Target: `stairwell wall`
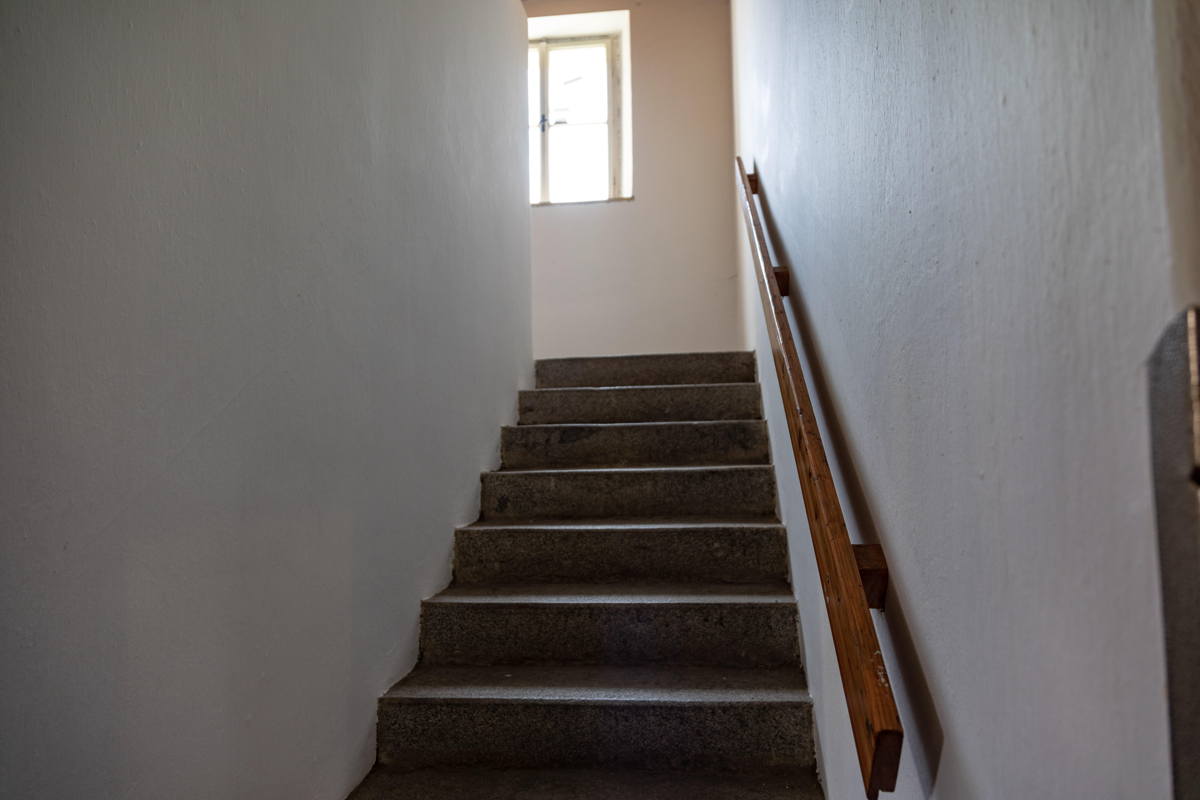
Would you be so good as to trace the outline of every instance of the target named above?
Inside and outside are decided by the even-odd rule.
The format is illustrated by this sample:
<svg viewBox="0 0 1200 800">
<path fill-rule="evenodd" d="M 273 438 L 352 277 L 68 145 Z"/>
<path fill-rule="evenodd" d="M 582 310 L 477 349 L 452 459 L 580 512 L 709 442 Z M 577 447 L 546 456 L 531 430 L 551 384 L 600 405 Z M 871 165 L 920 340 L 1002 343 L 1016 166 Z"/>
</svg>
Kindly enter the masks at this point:
<svg viewBox="0 0 1200 800">
<path fill-rule="evenodd" d="M 0 7 L 0 145 L 0 653 L 0 797 L 342 799 L 374 760 L 375 700 L 415 659 L 419 600 L 447 582 L 452 528 L 476 516 L 480 470 L 496 466 L 498 425 L 514 420 L 516 389 L 532 374 L 525 110 L 525 17 L 518 0 L 255 0 L 53 3 L 15 1 Z"/>
<path fill-rule="evenodd" d="M 529 17 L 629 9 L 631 30 L 633 199 L 625 201 L 537 206 L 532 211 L 534 350 L 538 358 L 572 356 L 733 350 L 741 346 L 736 260 L 735 203 L 729 193 L 725 165 L 733 149 L 729 0 L 524 0 Z"/>
<path fill-rule="evenodd" d="M 769 227 L 781 261 L 794 269 L 791 309 L 815 359 L 814 381 L 854 539 L 884 545 L 893 587 L 877 626 L 907 732 L 897 798 L 1166 798 L 1170 791 L 1162 634 L 1147 421 L 1145 361 L 1162 329 L 1180 307 L 1199 298 L 1172 255 L 1164 181 L 1152 2 L 866 3 L 733 0 L 737 150 L 761 176 Z M 802 617 L 827 797 L 862 797 L 862 785 L 749 261 L 742 244 L 743 296 L 748 341 L 758 350 Z"/>
</svg>

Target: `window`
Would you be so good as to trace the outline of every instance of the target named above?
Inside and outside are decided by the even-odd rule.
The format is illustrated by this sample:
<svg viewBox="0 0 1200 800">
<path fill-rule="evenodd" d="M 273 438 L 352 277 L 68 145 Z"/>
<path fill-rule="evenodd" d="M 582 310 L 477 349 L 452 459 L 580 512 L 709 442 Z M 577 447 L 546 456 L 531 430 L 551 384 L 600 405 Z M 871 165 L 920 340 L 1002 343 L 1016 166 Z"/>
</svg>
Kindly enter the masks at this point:
<svg viewBox="0 0 1200 800">
<path fill-rule="evenodd" d="M 615 14 L 627 21 L 628 11 L 530 19 L 531 37 L 540 29 L 555 28 L 560 35 L 531 40 L 529 50 L 529 95 L 530 195 L 532 203 L 564 203 L 608 200 L 629 196 L 631 172 L 628 168 L 628 91 L 623 78 L 627 78 L 627 55 L 623 53 L 625 37 L 620 29 L 586 34 L 587 22 L 603 22 L 611 29 Z"/>
</svg>

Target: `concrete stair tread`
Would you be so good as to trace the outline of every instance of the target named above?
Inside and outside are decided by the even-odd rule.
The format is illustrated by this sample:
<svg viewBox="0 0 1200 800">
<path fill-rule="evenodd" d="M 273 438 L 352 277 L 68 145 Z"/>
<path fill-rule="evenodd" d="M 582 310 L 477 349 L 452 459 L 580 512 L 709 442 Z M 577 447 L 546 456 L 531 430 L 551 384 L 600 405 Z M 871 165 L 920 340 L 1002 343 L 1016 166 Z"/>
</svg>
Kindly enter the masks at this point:
<svg viewBox="0 0 1200 800">
<path fill-rule="evenodd" d="M 656 517 L 669 518 L 689 513 L 714 519 L 725 518 L 767 517 L 776 513 L 777 501 L 774 470 L 770 464 L 738 465 L 535 469 L 484 472 L 481 476 L 480 518 L 490 520 L 513 520 L 611 517 L 615 519 Z"/>
<path fill-rule="evenodd" d="M 583 473 L 611 474 L 615 473 L 626 474 L 698 473 L 709 472 L 756 472 L 771 468 L 770 464 L 718 464 L 688 465 L 622 466 L 595 466 L 507 469 L 488 471 L 494 474 L 559 474 L 576 475 Z"/>
<path fill-rule="evenodd" d="M 607 385 L 561 386 L 542 386 L 532 389 L 520 390 L 527 393 L 543 393 L 600 392 L 627 392 L 659 389 L 673 391 L 681 391 L 690 389 L 721 388 L 736 387 L 741 386 L 758 388 L 759 384 L 755 382 L 745 381 L 733 381 L 731 382 L 670 383 L 621 384 Z"/>
<path fill-rule="evenodd" d="M 623 523 L 609 519 L 595 521 L 516 524 L 488 522 L 458 528 L 455 534 L 454 579 L 456 585 L 498 585 L 520 583 L 613 583 L 646 582 L 749 584 L 787 581 L 788 567 L 785 529 L 775 521 L 734 522 L 658 520 Z"/>
<path fill-rule="evenodd" d="M 425 665 L 578 664 L 637 666 L 664 664 L 734 667 L 786 667 L 800 664 L 796 635 L 796 605 L 785 581 L 764 584 L 732 584 L 685 582 L 623 581 L 608 583 L 541 583 L 456 585 L 422 603 L 421 660 Z"/>
<path fill-rule="evenodd" d="M 481 520 L 462 526 L 458 530 L 476 531 L 497 530 L 537 530 L 542 531 L 565 530 L 630 531 L 643 530 L 650 533 L 665 530 L 694 529 L 746 529 L 779 530 L 784 526 L 777 519 L 765 518 L 730 519 L 715 519 L 708 517 L 632 518 L 615 520 L 610 517 L 594 519 L 577 519 L 571 518 L 558 520 L 541 518 L 526 522 L 516 522 L 508 520 Z"/>
<path fill-rule="evenodd" d="M 560 387 L 523 390 L 518 393 L 519 425 L 566 423 L 631 423 L 661 421 L 761 420 L 763 416 L 759 384 L 751 382 L 731 383 L 687 383 L 622 386 Z"/>
<path fill-rule="evenodd" d="M 794 769 L 751 773 L 578 769 L 488 769 L 418 770 L 410 772 L 391 772 L 378 768 L 366 778 L 349 800 L 561 800 L 818 800 L 824 796 L 811 769 Z"/>
<path fill-rule="evenodd" d="M 711 427 L 726 427 L 750 425 L 757 426 L 765 424 L 763 419 L 721 419 L 719 420 L 655 420 L 635 422 L 583 422 L 537 423 L 522 425 L 510 425 L 502 426 L 504 430 L 530 431 L 540 429 L 619 429 L 623 428 L 640 429 L 657 429 Z"/>
<path fill-rule="evenodd" d="M 717 383 L 753 381 L 757 378 L 755 359 L 753 352 L 721 352 L 621 355 L 539 359 L 535 365 L 536 384 L 541 387 L 594 386 L 696 383 Z"/>
<path fill-rule="evenodd" d="M 766 422 L 761 420 L 698 420 L 694 421 L 663 421 L 531 424 L 503 427 L 501 434 L 501 469 L 645 466 L 765 464 L 770 463 L 770 450 Z"/>
<path fill-rule="evenodd" d="M 384 695 L 383 702 L 409 702 L 414 701 L 621 704 L 650 704 L 807 703 L 811 701 L 800 667 L 778 668 L 664 667 L 561 665 L 505 665 L 501 666 L 419 666 Z"/>
<path fill-rule="evenodd" d="M 789 587 L 784 583 L 769 584 L 606 583 L 598 584 L 544 583 L 540 584 L 523 584 L 452 586 L 424 602 L 428 604 L 558 605 L 632 605 L 659 604 L 682 605 L 722 604 L 793 604 L 794 598 Z"/>
</svg>

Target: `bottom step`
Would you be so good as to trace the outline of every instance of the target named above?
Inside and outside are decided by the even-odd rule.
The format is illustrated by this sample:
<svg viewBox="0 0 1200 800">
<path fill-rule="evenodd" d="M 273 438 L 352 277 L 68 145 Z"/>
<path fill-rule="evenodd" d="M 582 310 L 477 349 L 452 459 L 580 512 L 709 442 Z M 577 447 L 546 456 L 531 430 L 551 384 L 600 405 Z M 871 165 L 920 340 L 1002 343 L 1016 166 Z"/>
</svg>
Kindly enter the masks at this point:
<svg viewBox="0 0 1200 800">
<path fill-rule="evenodd" d="M 811 771 L 792 771 L 755 774 L 654 772 L 581 770 L 478 770 L 446 771 L 424 770 L 407 773 L 393 773 L 377 769 L 365 779 L 348 800 L 570 800 L 820 800 L 824 795 Z"/>
</svg>

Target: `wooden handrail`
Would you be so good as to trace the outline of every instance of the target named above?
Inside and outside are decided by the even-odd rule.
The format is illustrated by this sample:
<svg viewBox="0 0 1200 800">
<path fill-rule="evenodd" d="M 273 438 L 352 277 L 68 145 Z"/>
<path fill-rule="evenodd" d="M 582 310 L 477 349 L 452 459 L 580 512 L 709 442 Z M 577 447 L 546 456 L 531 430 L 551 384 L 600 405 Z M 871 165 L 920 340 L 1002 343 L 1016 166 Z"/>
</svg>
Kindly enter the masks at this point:
<svg viewBox="0 0 1200 800">
<path fill-rule="evenodd" d="M 814 413 L 774 267 L 770 263 L 766 239 L 754 198 L 760 188 L 756 175 L 748 175 L 740 157 L 735 158 L 741 196 L 770 341 L 826 605 L 832 635 L 867 797 L 874 800 L 880 791 L 894 791 L 897 777 L 903 734 L 899 716 L 871 616 L 855 550 L 851 542 Z"/>
</svg>

